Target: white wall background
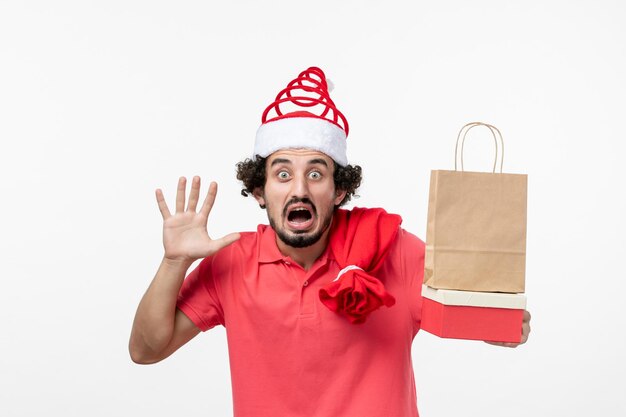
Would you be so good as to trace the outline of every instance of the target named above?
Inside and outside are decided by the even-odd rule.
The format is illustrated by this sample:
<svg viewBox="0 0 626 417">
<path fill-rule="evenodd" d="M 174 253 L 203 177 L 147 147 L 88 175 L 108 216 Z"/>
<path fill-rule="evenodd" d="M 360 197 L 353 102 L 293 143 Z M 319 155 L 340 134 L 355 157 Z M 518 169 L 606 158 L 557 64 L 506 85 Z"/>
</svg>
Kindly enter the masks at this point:
<svg viewBox="0 0 626 417">
<path fill-rule="evenodd" d="M 337 86 L 332 96 L 350 120 L 349 154 L 352 162 L 364 166 L 365 178 L 356 206 L 380 206 L 403 215 L 405 228 L 425 238 L 429 170 L 452 168 L 456 131 L 466 122 L 478 120 L 494 123 L 504 134 L 506 146 L 505 172 L 529 173 L 527 293 L 533 318 L 529 343 L 513 351 L 477 342 L 445 340 L 420 332 L 413 347 L 419 406 L 422 416 L 624 416 L 624 282 L 625 220 L 624 127 L 626 87 L 626 7 L 622 1 L 323 1 L 238 1 L 222 2 L 196 1 L 0 1 L 0 416 L 128 416 L 132 415 L 229 416 L 232 410 L 224 328 L 202 334 L 165 362 L 149 367 L 133 365 L 126 350 L 134 311 L 162 256 L 160 215 L 154 200 L 154 189 L 162 186 L 171 203 L 179 175 L 219 181 L 220 191 L 209 225 L 212 235 L 252 229 L 266 218 L 251 199 L 241 198 L 233 164 L 249 155 L 262 110 L 284 84 L 309 65 L 320 65 Z M 489 168 L 493 142 L 476 132 L 466 158 L 469 169 Z"/>
</svg>

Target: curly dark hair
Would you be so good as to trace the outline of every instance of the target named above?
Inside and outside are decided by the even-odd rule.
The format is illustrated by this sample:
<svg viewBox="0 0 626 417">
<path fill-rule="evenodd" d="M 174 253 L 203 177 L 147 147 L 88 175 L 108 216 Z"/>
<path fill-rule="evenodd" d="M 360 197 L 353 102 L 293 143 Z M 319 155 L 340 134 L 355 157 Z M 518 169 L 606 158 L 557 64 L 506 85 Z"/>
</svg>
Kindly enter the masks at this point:
<svg viewBox="0 0 626 417">
<path fill-rule="evenodd" d="M 241 191 L 241 194 L 246 197 L 252 194 L 255 188 L 264 187 L 266 180 L 266 158 L 258 157 L 254 160 L 249 158 L 236 164 L 237 170 L 237 179 L 243 182 L 244 187 Z M 362 180 L 362 170 L 360 166 L 356 165 L 351 165 L 341 166 L 334 162 L 334 183 L 336 188 L 340 190 L 347 191 L 345 197 L 336 207 L 342 206 L 349 202 L 352 197 L 356 195 L 356 191 L 360 185 Z"/>
</svg>

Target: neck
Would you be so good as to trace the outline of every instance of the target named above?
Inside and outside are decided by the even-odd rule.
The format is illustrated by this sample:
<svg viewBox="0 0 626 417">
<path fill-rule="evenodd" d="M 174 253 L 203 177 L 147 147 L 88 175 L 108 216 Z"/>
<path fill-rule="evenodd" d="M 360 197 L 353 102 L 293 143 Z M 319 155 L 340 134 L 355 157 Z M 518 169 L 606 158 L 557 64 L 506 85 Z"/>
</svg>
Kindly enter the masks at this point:
<svg viewBox="0 0 626 417">
<path fill-rule="evenodd" d="M 312 267 L 314 263 L 324 252 L 328 244 L 329 234 L 330 227 L 316 243 L 310 246 L 302 248 L 296 248 L 286 244 L 276 235 L 276 240 L 279 251 L 284 255 L 289 256 L 292 260 L 300 265 L 306 272 Z"/>
</svg>

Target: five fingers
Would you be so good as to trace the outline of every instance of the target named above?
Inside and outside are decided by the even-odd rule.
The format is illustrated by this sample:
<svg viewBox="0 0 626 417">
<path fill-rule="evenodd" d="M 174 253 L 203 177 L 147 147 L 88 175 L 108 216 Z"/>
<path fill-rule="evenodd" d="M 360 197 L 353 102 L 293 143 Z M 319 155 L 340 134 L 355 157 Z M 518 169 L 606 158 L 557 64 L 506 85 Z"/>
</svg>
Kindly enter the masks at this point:
<svg viewBox="0 0 626 417">
<path fill-rule="evenodd" d="M 177 214 L 185 211 L 186 183 L 187 181 L 185 177 L 180 177 L 178 182 L 175 206 Z M 197 206 L 199 199 L 199 195 L 201 182 L 200 177 L 196 176 L 193 179 L 187 207 L 187 211 L 196 211 Z M 203 215 L 208 218 L 208 216 L 214 203 L 217 191 L 217 184 L 212 182 L 200 212 Z M 164 220 L 170 217 L 171 213 L 168 207 L 161 189 L 157 189 L 155 192 L 158 206 Z"/>
</svg>

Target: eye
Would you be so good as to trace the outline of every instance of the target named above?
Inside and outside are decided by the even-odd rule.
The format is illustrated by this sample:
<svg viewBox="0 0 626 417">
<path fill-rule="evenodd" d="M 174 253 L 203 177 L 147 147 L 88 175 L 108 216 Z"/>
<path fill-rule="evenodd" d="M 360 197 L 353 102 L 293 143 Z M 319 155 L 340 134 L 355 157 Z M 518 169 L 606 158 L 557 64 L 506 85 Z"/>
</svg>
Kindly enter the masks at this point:
<svg viewBox="0 0 626 417">
<path fill-rule="evenodd" d="M 285 180 L 289 178 L 289 174 L 288 172 L 283 170 L 284 171 L 280 171 L 277 173 L 277 177 L 282 180 Z"/>
<path fill-rule="evenodd" d="M 313 171 L 309 173 L 309 178 L 316 180 L 321 179 L 322 175 L 320 172 L 316 171 Z"/>
</svg>

